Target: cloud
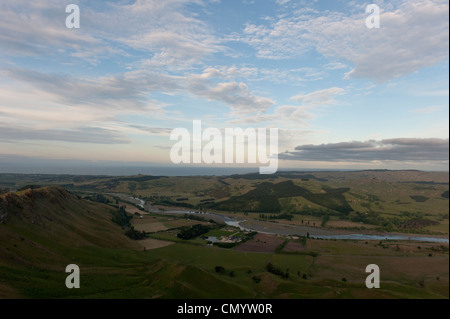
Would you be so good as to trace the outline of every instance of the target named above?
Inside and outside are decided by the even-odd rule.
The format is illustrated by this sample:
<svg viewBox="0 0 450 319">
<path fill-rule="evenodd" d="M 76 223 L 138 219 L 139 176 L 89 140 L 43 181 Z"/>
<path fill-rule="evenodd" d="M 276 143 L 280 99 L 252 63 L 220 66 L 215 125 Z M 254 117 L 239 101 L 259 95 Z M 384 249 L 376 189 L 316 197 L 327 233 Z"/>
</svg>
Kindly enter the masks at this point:
<svg viewBox="0 0 450 319">
<path fill-rule="evenodd" d="M 415 113 L 430 114 L 440 110 L 444 108 L 444 106 L 442 105 L 433 105 L 431 106 L 430 106 L 422 108 L 413 109 L 411 112 Z"/>
<path fill-rule="evenodd" d="M 83 143 L 106 144 L 127 144 L 131 141 L 115 131 L 96 127 L 81 127 L 74 129 L 33 129 L 26 127 L 14 127 L 0 124 L 0 141 L 12 141 L 35 140 L 58 141 Z"/>
<path fill-rule="evenodd" d="M 425 91 L 417 91 L 413 92 L 413 94 L 418 96 L 435 97 L 448 97 L 449 95 L 449 90 L 447 89 L 448 90 L 443 90 Z"/>
<path fill-rule="evenodd" d="M 228 123 L 233 124 L 248 124 L 269 123 L 272 125 L 276 125 L 287 128 L 292 127 L 308 127 L 309 125 L 308 120 L 312 119 L 315 117 L 314 113 L 319 107 L 330 106 L 337 103 L 333 96 L 343 94 L 344 89 L 336 87 L 318 90 L 309 93 L 296 95 L 290 98 L 292 100 L 300 103 L 302 105 L 283 105 L 277 106 L 270 114 L 266 111 L 256 114 L 252 114 L 233 119 Z"/>
<path fill-rule="evenodd" d="M 257 57 L 268 59 L 287 59 L 301 56 L 312 49 L 327 57 L 345 59 L 355 66 L 346 76 L 353 78 L 368 78 L 378 82 L 383 82 L 415 72 L 421 68 L 434 65 L 448 58 L 449 34 L 449 24 L 448 20 L 449 8 L 448 2 L 437 0 L 421 0 L 419 1 L 405 1 L 393 8 L 387 5 L 381 7 L 381 27 L 377 29 L 369 29 L 365 27 L 365 20 L 368 16 L 362 8 L 361 12 L 350 15 L 333 11 L 319 12 L 311 9 L 294 11 L 291 15 L 284 15 L 276 18 L 268 25 L 247 24 L 242 34 L 237 40 L 247 43 L 255 49 Z"/>
<path fill-rule="evenodd" d="M 43 73 L 31 70 L 15 68 L 4 70 L 0 73 L 6 77 L 29 84 L 35 89 L 51 94 L 55 100 L 67 105 L 87 105 L 114 110 L 122 109 L 139 111 L 148 110 L 159 110 L 161 107 L 158 102 L 150 100 L 147 95 L 148 92 L 154 90 L 176 90 L 178 86 L 174 78 L 167 76 L 155 76 L 137 71 L 133 71 L 113 76 L 106 76 L 95 78 L 83 78 L 72 76 L 67 74 L 51 73 Z"/>
<path fill-rule="evenodd" d="M 29 84 L 33 89 L 37 89 L 51 95 L 55 101 L 68 105 L 90 105 L 94 107 L 107 109 L 111 112 L 124 111 L 150 111 L 162 113 L 164 105 L 148 97 L 151 92 L 162 92 L 177 93 L 188 92 L 198 97 L 205 98 L 209 100 L 222 102 L 230 107 L 231 111 L 235 114 L 246 114 L 256 112 L 263 112 L 275 103 L 272 99 L 255 95 L 245 83 L 232 81 L 224 82 L 214 80 L 226 76 L 221 71 L 213 68 L 207 68 L 203 73 L 181 76 L 145 71 L 132 71 L 110 76 L 86 79 L 64 74 L 48 74 L 30 70 L 16 68 L 4 70 L 0 73 L 4 76 Z"/>
<path fill-rule="evenodd" d="M 292 100 L 300 102 L 304 105 L 312 106 L 321 105 L 332 104 L 336 102 L 332 97 L 335 95 L 341 95 L 344 91 L 344 89 L 336 87 L 326 89 L 319 90 L 306 94 L 301 94 L 291 97 L 291 101 Z"/>
<path fill-rule="evenodd" d="M 271 106 L 275 104 L 275 102 L 269 98 L 258 96 L 251 92 L 245 83 L 229 82 L 223 82 L 213 86 L 204 81 L 195 81 L 189 80 L 188 90 L 195 95 L 214 101 L 220 101 L 226 103 L 231 108 L 232 114 L 237 114 L 260 113 L 265 111 Z"/>
<path fill-rule="evenodd" d="M 226 50 L 215 35 L 213 29 L 198 18 L 195 14 L 190 12 L 187 7 L 197 6 L 202 7 L 208 6 L 205 1 L 197 0 L 168 0 L 164 1 L 154 0 L 138 0 L 128 4 L 104 4 L 104 11 L 88 11 L 86 21 L 92 32 L 102 38 L 138 51 L 144 51 L 152 57 L 143 59 L 143 66 L 150 68 L 165 68 L 177 70 L 190 68 L 195 64 L 200 64 L 204 58 L 214 53 Z"/>
<path fill-rule="evenodd" d="M 323 71 L 315 68 L 307 67 L 303 67 L 301 68 L 294 68 L 284 69 L 274 68 L 270 69 L 264 68 L 259 69 L 259 77 L 255 80 L 262 81 L 269 81 L 275 83 L 280 83 L 284 84 L 287 83 L 291 83 L 322 80 L 326 74 Z"/>
<path fill-rule="evenodd" d="M 95 55 L 104 54 L 113 50 L 106 46 L 103 41 L 90 32 L 85 28 L 75 29 L 77 30 L 65 28 L 65 20 L 67 15 L 64 4 L 56 0 L 50 0 L 43 2 L 32 2 L 20 0 L 5 0 L 0 2 L 0 55 L 19 56 L 27 56 L 64 54 L 65 58 L 74 53 L 91 58 Z"/>
<path fill-rule="evenodd" d="M 345 64 L 340 62 L 331 62 L 324 65 L 324 67 L 325 69 L 330 70 L 335 70 L 348 68 L 348 65 Z"/>
<path fill-rule="evenodd" d="M 280 159 L 291 160 L 333 162 L 345 161 L 358 162 L 383 161 L 449 161 L 449 139 L 429 138 L 425 139 L 413 138 L 396 138 L 393 139 L 346 142 L 315 145 L 305 145 L 297 146 L 294 151 L 290 151 L 279 154 Z"/>
<path fill-rule="evenodd" d="M 211 28 L 187 10 L 187 6 L 205 6 L 204 1 L 176 0 L 150 0 L 146 1 L 138 0 L 131 3 L 119 2 L 100 2 L 80 4 L 80 29 L 68 29 L 65 25 L 65 20 L 68 14 L 65 10 L 66 3 L 56 0 L 50 0 L 43 2 L 32 2 L 20 0 L 1 0 L 0 5 L 0 55 L 15 56 L 50 55 L 63 57 L 67 61 L 70 56 L 83 59 L 91 63 L 98 63 L 99 60 L 113 56 L 128 56 L 133 54 L 130 49 L 147 53 L 143 63 L 150 67 L 186 68 L 201 62 L 203 58 L 213 53 L 225 50 Z"/>
<path fill-rule="evenodd" d="M 172 129 L 168 128 L 153 127 L 140 125 L 132 124 L 131 124 L 127 126 L 150 134 L 153 135 L 170 136 Z"/>
<path fill-rule="evenodd" d="M 277 3 L 281 5 L 284 5 L 288 3 L 289 2 L 291 1 L 289 0 L 276 0 L 276 4 Z"/>
<path fill-rule="evenodd" d="M 303 107 L 294 105 L 281 105 L 276 108 L 272 113 L 255 114 L 247 116 L 241 116 L 228 121 L 229 124 L 244 125 L 251 125 L 256 124 L 267 123 L 273 126 L 285 127 L 287 128 L 292 126 L 297 127 L 305 127 L 309 126 L 307 120 L 311 119 L 314 117 L 311 112 L 307 107 Z"/>
</svg>

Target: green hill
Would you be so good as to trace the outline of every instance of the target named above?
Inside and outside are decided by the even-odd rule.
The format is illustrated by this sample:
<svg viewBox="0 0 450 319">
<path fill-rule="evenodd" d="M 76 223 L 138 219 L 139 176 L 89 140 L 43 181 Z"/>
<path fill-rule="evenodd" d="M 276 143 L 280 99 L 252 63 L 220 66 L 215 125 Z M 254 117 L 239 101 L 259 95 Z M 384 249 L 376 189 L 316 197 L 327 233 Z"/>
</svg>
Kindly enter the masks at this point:
<svg viewBox="0 0 450 319">
<path fill-rule="evenodd" d="M 228 298 L 235 299 L 258 298 L 448 298 L 448 244 L 364 241 L 331 241 L 308 238 L 306 249 L 319 252 L 318 256 L 289 251 L 281 252 L 241 251 L 199 245 L 179 240 L 174 244 L 161 248 L 143 250 L 142 246 L 125 235 L 126 229 L 113 222 L 122 212 L 116 207 L 80 198 L 61 187 L 27 188 L 11 194 L 8 189 L 0 195 L 0 298 L 191 298 Z M 391 204 L 376 187 L 379 182 L 375 180 L 363 181 L 350 190 L 345 183 L 333 183 L 328 187 L 320 182 L 298 182 L 289 181 L 234 185 L 232 191 L 244 193 L 234 197 L 234 203 L 241 205 L 285 205 L 283 198 L 303 197 L 327 207 L 346 207 L 345 195 L 353 205 L 372 201 L 374 207 Z M 417 184 L 401 184 L 390 201 L 397 199 L 399 191 L 406 190 L 400 200 L 406 200 L 412 196 L 426 196 L 429 200 L 413 204 L 447 208 L 438 217 L 448 212 L 448 200 L 440 197 L 446 186 L 435 186 L 432 190 L 420 188 Z M 378 264 L 384 273 L 382 290 L 370 290 L 365 287 L 365 268 L 369 262 Z M 81 268 L 81 289 L 68 289 L 65 285 L 67 274 L 64 270 L 68 264 L 76 264 Z M 419 213 L 411 215 L 403 214 L 415 222 L 403 226 L 441 227 L 448 232 L 448 218 L 442 217 L 442 225 L 424 225 Z M 170 223 L 174 225 L 183 220 L 157 214 L 149 214 L 146 218 L 156 224 Z M 285 273 L 291 272 L 288 279 L 266 271 L 268 260 Z M 28 182 L 22 185 L 42 185 L 41 181 L 27 175 Z M 217 273 L 216 266 L 222 266 L 227 272 Z M 292 239 L 295 248 L 301 242 Z M 231 198 L 221 203 L 232 204 Z M 175 234 L 173 228 L 166 233 Z M 85 196 L 85 191 L 77 193 Z"/>
<path fill-rule="evenodd" d="M 255 189 L 251 190 L 240 196 L 234 196 L 224 201 L 217 203 L 211 207 L 220 210 L 254 212 L 280 212 L 282 208 L 279 201 L 280 198 L 285 198 L 301 196 L 310 201 L 323 207 L 337 211 L 344 214 L 348 214 L 352 209 L 342 194 L 348 191 L 350 188 L 331 189 L 324 193 L 316 194 L 302 187 L 295 184 L 290 180 L 278 183 L 263 182 L 257 185 Z"/>
<path fill-rule="evenodd" d="M 149 251 L 144 252 L 139 244 L 125 236 L 125 231 L 112 221 L 114 207 L 84 200 L 59 187 L 47 187 L 36 189 L 29 189 L 18 192 L 0 195 L 0 298 L 170 298 L 189 298 L 230 297 L 234 296 L 251 297 L 250 292 L 242 287 L 212 275 L 204 270 L 174 261 L 163 260 Z M 65 279 L 69 274 L 64 272 L 68 264 L 77 264 L 80 268 L 81 289 L 68 289 L 65 285 Z M 215 284 L 204 286 L 206 282 Z"/>
</svg>

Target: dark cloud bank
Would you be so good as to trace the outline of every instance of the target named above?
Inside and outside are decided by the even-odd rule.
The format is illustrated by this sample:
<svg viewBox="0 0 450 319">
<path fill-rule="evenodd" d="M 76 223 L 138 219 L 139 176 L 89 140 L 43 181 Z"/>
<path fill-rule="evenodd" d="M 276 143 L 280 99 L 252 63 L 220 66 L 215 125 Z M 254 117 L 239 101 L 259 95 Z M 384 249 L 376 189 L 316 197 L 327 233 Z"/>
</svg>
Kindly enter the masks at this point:
<svg viewBox="0 0 450 319">
<path fill-rule="evenodd" d="M 424 139 L 414 138 L 397 138 L 395 139 L 387 139 L 378 141 L 372 140 L 362 142 L 358 141 L 336 143 L 316 145 L 305 145 L 297 146 L 294 151 L 289 151 L 279 154 L 279 159 L 290 160 L 313 161 L 327 161 L 331 162 L 346 161 L 360 162 L 371 161 L 449 161 L 449 139 L 429 138 Z"/>
</svg>

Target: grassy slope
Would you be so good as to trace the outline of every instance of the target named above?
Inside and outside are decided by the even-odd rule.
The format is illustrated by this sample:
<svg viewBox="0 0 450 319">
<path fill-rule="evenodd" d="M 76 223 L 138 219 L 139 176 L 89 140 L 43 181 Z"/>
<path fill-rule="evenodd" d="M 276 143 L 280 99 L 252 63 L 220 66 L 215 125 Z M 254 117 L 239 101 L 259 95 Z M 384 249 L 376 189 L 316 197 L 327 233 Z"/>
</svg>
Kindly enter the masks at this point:
<svg viewBox="0 0 450 319">
<path fill-rule="evenodd" d="M 427 258 L 422 255 L 417 259 L 398 256 L 381 248 L 369 247 L 374 254 L 389 255 L 385 257 L 376 257 L 375 262 L 380 264 L 384 284 L 380 290 L 367 290 L 364 285 L 364 266 L 375 261 L 372 257 L 362 256 L 357 244 L 349 254 L 349 243 L 338 246 L 334 243 L 322 242 L 329 247 L 329 253 L 339 256 L 328 256 L 322 255 L 314 260 L 309 256 L 250 253 L 180 244 L 145 252 L 138 250 L 138 246 L 123 235 L 123 231 L 110 221 L 109 206 L 84 201 L 54 188 L 44 190 L 24 191 L 16 198 L 20 206 L 9 205 L 10 217 L 7 224 L 0 224 L 0 298 L 14 297 L 51 298 L 89 297 L 94 298 L 149 298 L 153 297 L 172 298 L 247 298 L 251 297 L 290 298 L 423 298 L 448 297 L 448 258 Z M 338 188 L 353 185 L 351 191 L 362 197 L 368 193 L 382 196 L 381 204 L 387 212 L 396 214 L 401 211 L 394 202 L 400 195 L 410 211 L 418 210 L 433 213 L 437 206 L 448 213 L 448 199 L 433 197 L 449 186 L 435 185 L 424 185 L 429 189 L 417 189 L 418 184 L 398 184 L 394 173 L 388 173 L 395 191 L 389 190 L 386 183 L 372 180 L 374 174 L 367 176 L 360 172 L 349 180 L 344 179 L 325 182 L 311 181 L 298 183 L 315 192 L 322 183 Z M 67 274 L 63 271 L 68 263 L 77 263 L 81 269 L 81 290 L 67 289 L 64 284 Z M 193 184 L 199 185 L 194 191 L 213 189 L 216 185 L 215 179 L 209 179 L 201 186 L 196 179 L 180 178 L 187 181 L 179 186 L 180 196 L 188 193 Z M 286 280 L 267 273 L 264 268 L 268 260 L 284 269 L 290 268 L 291 278 Z M 255 181 L 229 179 L 225 181 L 243 188 L 233 193 L 248 192 Z M 171 181 L 165 185 L 164 179 L 145 182 L 150 185 L 159 183 L 162 191 L 177 183 L 177 178 L 167 178 Z M 219 264 L 235 272 L 235 276 L 215 274 L 214 267 Z M 431 197 L 426 202 L 418 203 L 409 198 L 410 194 Z M 296 276 L 297 272 L 311 271 L 313 277 L 304 280 Z M 258 285 L 252 280 L 252 276 L 259 276 L 262 280 Z M 410 180 L 418 181 L 419 173 L 412 173 Z M 422 279 L 426 287 L 417 286 Z M 347 199 L 358 200 L 347 193 Z M 448 220 L 443 230 L 448 233 Z M 349 281 L 341 282 L 343 276 Z M 320 173 L 326 178 L 328 173 Z"/>
<path fill-rule="evenodd" d="M 252 297 L 253 293 L 250 288 L 224 278 L 184 261 L 185 254 L 179 261 L 155 255 L 152 251 L 142 252 L 136 243 L 124 236 L 121 228 L 111 222 L 110 207 L 103 205 L 80 200 L 61 189 L 51 187 L 35 190 L 24 191 L 14 195 L 8 194 L 1 197 L 2 206 L 8 213 L 8 221 L 4 224 L 0 224 L 0 298 L 7 298 L 187 298 L 215 298 Z M 65 267 L 73 262 L 80 267 L 81 277 L 81 289 L 66 289 L 65 284 Z M 185 250 L 186 244 L 177 244 Z"/>
</svg>

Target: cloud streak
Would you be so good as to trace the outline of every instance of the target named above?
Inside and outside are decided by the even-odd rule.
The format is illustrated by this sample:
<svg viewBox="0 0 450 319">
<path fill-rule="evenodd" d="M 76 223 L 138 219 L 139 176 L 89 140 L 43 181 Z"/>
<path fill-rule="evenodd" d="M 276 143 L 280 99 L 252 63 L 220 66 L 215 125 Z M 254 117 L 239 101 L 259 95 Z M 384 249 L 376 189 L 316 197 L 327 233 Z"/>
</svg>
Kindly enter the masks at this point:
<svg viewBox="0 0 450 319">
<path fill-rule="evenodd" d="M 130 140 L 115 131 L 96 127 L 82 127 L 74 129 L 59 130 L 53 129 L 34 129 L 22 127 L 13 127 L 4 125 L 0 125 L 0 141 L 13 141 L 34 140 L 57 141 L 100 144 L 127 144 L 131 142 Z"/>
<path fill-rule="evenodd" d="M 86 79 L 80 78 L 65 74 L 48 74 L 30 70 L 16 68 L 4 70 L 0 73 L 6 77 L 29 84 L 33 87 L 53 95 L 54 99 L 67 105 L 84 105 L 88 104 L 97 107 L 107 109 L 112 112 L 119 110 L 150 111 L 162 112 L 163 105 L 148 98 L 149 94 L 153 92 L 183 93 L 187 92 L 199 97 L 221 102 L 230 107 L 231 111 L 238 114 L 245 114 L 264 111 L 275 103 L 272 99 L 255 95 L 245 83 L 232 81 L 218 82 L 222 75 L 219 70 L 207 69 L 201 74 L 190 74 L 183 76 L 172 75 L 141 70 L 122 73 L 117 75 Z"/>
<path fill-rule="evenodd" d="M 396 138 L 392 139 L 347 142 L 335 143 L 316 145 L 305 145 L 297 146 L 294 151 L 285 152 L 280 154 L 280 159 L 289 160 L 334 162 L 345 161 L 361 162 L 376 161 L 449 161 L 449 139 L 430 138 L 426 139 L 412 138 Z"/>
</svg>

